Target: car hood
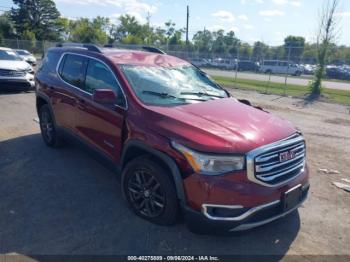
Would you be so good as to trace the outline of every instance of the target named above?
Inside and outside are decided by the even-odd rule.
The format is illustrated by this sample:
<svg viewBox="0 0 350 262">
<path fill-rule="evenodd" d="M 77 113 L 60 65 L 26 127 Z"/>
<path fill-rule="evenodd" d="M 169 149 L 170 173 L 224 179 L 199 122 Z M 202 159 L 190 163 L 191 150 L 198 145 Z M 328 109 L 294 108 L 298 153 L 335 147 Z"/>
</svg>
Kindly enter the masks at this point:
<svg viewBox="0 0 350 262">
<path fill-rule="evenodd" d="M 269 113 L 244 104 L 232 98 L 224 98 L 226 99 L 213 100 L 205 102 L 173 107 L 166 107 L 152 106 L 148 107 L 151 113 L 151 118 L 147 127 L 164 136 L 168 137 L 193 149 L 204 152 L 231 153 L 246 153 L 260 146 L 268 144 L 288 137 L 297 131 L 290 122 L 284 120 Z"/>
<path fill-rule="evenodd" d="M 22 59 L 31 60 L 36 60 L 36 58 L 32 55 L 20 55 L 20 57 L 24 58 Z"/>
<path fill-rule="evenodd" d="M 31 68 L 29 64 L 28 63 L 24 61 L 20 61 L 4 60 L 0 60 L 0 69 L 15 70 L 26 70 Z"/>
</svg>

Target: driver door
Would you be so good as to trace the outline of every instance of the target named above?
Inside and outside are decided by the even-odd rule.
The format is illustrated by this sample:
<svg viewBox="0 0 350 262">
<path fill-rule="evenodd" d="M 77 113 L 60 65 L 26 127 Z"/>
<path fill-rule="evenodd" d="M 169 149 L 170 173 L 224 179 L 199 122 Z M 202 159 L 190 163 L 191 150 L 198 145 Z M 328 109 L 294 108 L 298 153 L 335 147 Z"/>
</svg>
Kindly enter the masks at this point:
<svg viewBox="0 0 350 262">
<path fill-rule="evenodd" d="M 75 127 L 79 135 L 90 144 L 94 145 L 97 148 L 111 158 L 118 161 L 121 153 L 122 132 L 126 110 L 126 101 L 120 85 L 113 71 L 102 61 L 90 58 L 88 60 L 84 87 L 78 95 L 77 110 L 77 114 Z M 118 98 L 115 104 L 113 105 L 98 104 L 92 100 L 92 95 L 95 89 L 111 89 L 116 93 Z"/>
</svg>

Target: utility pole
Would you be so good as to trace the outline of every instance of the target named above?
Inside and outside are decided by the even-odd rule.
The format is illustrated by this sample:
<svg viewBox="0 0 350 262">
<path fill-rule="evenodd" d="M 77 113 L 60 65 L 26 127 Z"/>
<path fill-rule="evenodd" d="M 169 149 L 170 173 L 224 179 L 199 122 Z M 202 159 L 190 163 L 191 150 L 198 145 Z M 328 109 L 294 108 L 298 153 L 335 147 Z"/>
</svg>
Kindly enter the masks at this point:
<svg viewBox="0 0 350 262">
<path fill-rule="evenodd" d="M 187 4 L 187 14 L 186 29 L 186 44 L 188 47 L 189 41 L 188 35 L 189 27 L 189 7 Z"/>
</svg>

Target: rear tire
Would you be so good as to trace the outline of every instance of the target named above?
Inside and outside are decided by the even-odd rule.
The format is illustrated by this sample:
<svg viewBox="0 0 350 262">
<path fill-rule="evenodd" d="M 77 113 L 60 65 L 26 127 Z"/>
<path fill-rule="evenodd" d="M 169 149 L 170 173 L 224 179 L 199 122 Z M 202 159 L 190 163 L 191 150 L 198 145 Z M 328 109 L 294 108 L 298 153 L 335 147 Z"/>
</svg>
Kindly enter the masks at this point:
<svg viewBox="0 0 350 262">
<path fill-rule="evenodd" d="M 178 207 L 177 194 L 173 180 L 169 176 L 169 172 L 148 156 L 141 156 L 129 162 L 125 167 L 122 173 L 122 187 L 123 193 L 130 207 L 134 212 L 137 215 L 155 224 L 162 225 L 171 225 L 176 223 L 178 211 Z"/>
<path fill-rule="evenodd" d="M 53 117 L 50 109 L 48 105 L 46 104 L 40 107 L 39 111 L 39 115 L 41 134 L 44 141 L 47 146 L 55 148 L 62 146 L 63 142 L 63 140 L 58 132 L 54 122 L 54 118 Z"/>
</svg>

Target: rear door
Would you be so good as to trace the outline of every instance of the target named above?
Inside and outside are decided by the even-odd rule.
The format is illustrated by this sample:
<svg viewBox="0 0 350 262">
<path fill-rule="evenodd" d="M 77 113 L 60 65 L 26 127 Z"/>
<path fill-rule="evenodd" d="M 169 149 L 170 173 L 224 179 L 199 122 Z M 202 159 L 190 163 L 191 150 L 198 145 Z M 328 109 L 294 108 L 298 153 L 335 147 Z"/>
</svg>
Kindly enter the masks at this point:
<svg viewBox="0 0 350 262">
<path fill-rule="evenodd" d="M 118 160 L 121 152 L 122 130 L 124 122 L 124 118 L 126 111 L 126 100 L 121 87 L 115 75 L 108 65 L 102 61 L 94 58 L 89 58 L 88 60 L 84 85 L 77 99 L 77 116 L 75 124 L 75 127 L 78 132 L 79 136 L 113 159 Z M 107 105 L 95 103 L 92 99 L 92 95 L 95 89 L 111 89 L 116 93 L 118 98 L 114 105 Z"/>
<path fill-rule="evenodd" d="M 55 115 L 56 121 L 59 125 L 71 131 L 75 132 L 75 124 L 77 112 L 77 90 L 79 90 L 83 87 L 86 67 L 88 59 L 86 57 L 74 54 L 64 54 L 61 59 L 58 70 L 59 77 L 61 78 L 59 85 L 51 86 L 51 88 L 53 91 L 53 102 L 52 104 Z"/>
</svg>

